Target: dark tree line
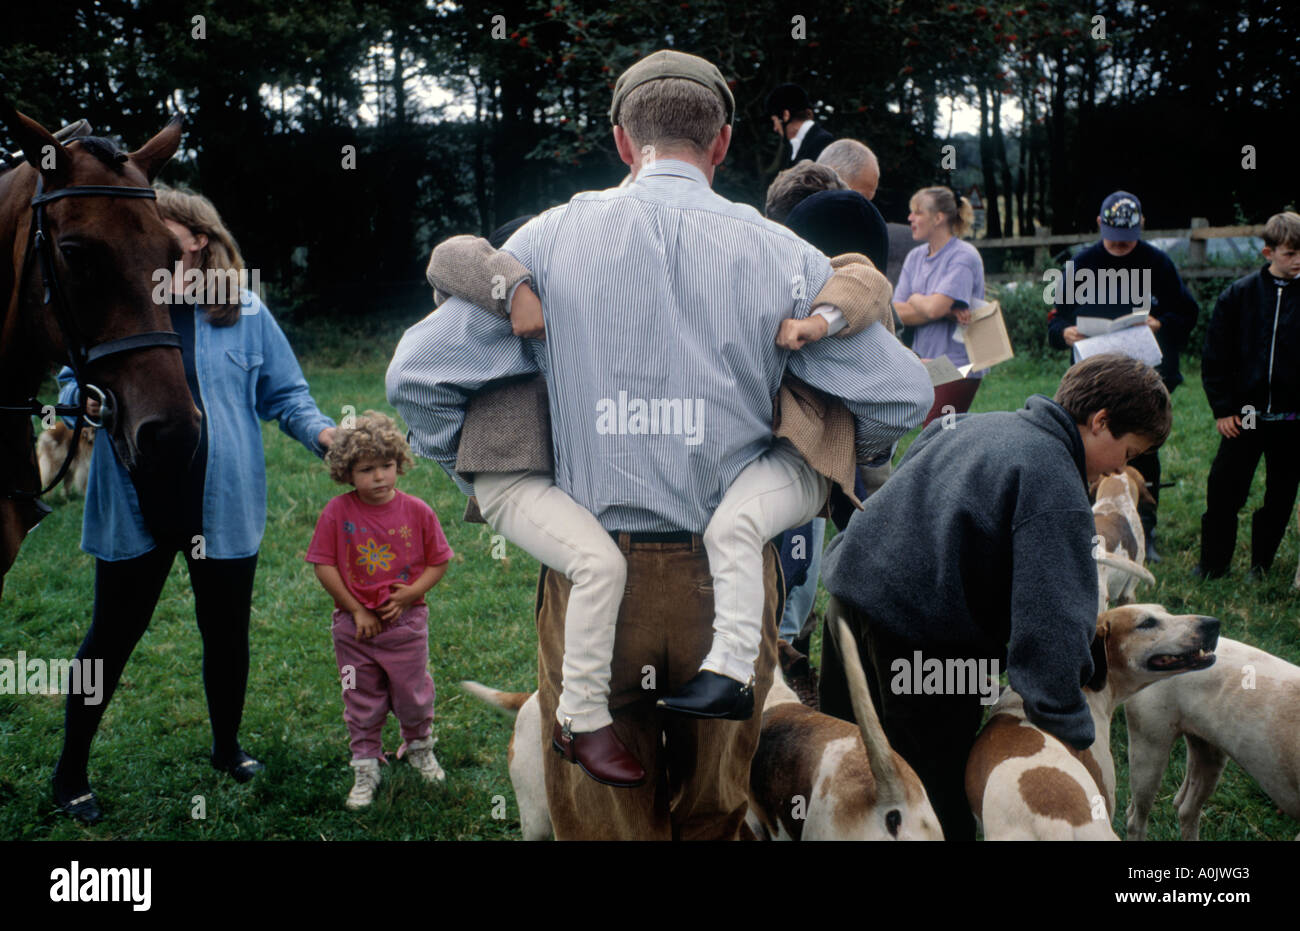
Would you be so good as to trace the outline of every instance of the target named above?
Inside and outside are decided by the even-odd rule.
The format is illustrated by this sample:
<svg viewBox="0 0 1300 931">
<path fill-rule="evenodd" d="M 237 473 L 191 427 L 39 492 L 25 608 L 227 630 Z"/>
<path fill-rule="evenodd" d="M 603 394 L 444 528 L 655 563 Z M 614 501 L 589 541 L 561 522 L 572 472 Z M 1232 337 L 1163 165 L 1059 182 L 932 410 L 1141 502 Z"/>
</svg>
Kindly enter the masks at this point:
<svg viewBox="0 0 1300 931">
<path fill-rule="evenodd" d="M 1119 186 L 1141 194 L 1151 227 L 1181 226 L 1194 214 L 1218 223 L 1257 221 L 1296 199 L 1288 105 L 1296 98 L 1298 18 L 1285 0 L 1165 3 L 1100 0 L 991 3 L 884 0 L 814 4 L 787 2 L 578 3 L 571 0 L 506 0 L 493 6 L 401 0 L 208 0 L 180 5 L 160 0 L 45 1 L 9 19 L 0 61 L 3 92 L 48 126 L 86 115 L 98 129 L 137 145 L 176 111 L 187 116 L 186 150 L 165 177 L 193 184 L 215 200 L 281 308 L 359 313 L 423 299 L 422 269 L 430 244 L 453 232 L 487 232 L 517 215 L 539 211 L 582 190 L 618 183 L 625 171 L 614 153 L 607 113 L 613 80 L 639 55 L 667 45 L 702 54 L 719 65 L 738 100 L 734 143 L 715 184 L 725 196 L 760 205 L 780 145 L 761 109 L 768 90 L 787 79 L 806 86 L 831 132 L 864 140 L 876 150 L 885 172 L 877 203 L 889 219 L 903 219 L 912 190 L 953 177 L 943 164 L 944 145 L 957 144 L 959 169 L 978 178 L 988 206 L 988 236 L 1030 234 L 1037 223 L 1061 232 L 1090 228 L 1101 196 Z M 948 139 L 945 100 L 962 98 L 981 115 L 976 146 Z M 1242 168 L 1245 146 L 1254 146 L 1255 169 Z"/>
</svg>

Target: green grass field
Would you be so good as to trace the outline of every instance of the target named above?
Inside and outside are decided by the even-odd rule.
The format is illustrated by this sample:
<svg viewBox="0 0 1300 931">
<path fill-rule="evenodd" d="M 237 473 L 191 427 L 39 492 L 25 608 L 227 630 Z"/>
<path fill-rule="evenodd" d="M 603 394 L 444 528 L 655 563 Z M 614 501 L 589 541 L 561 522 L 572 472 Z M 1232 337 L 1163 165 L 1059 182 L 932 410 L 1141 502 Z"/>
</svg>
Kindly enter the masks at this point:
<svg viewBox="0 0 1300 931">
<path fill-rule="evenodd" d="M 380 795 L 371 810 L 351 814 L 341 805 L 351 783 L 347 738 L 328 628 L 331 603 L 303 559 L 317 515 L 329 497 L 340 492 L 315 458 L 270 424 L 264 430 L 269 479 L 268 518 L 253 603 L 251 676 L 242 734 L 244 746 L 268 765 L 267 773 L 242 787 L 207 764 L 209 733 L 200 675 L 200 646 L 184 562 L 178 558 L 149 630 L 137 648 L 93 747 L 90 777 L 108 816 L 100 825 L 85 829 L 53 810 L 48 780 L 61 743 L 63 697 L 0 694 L 0 839 L 509 839 L 518 837 L 518 814 L 505 763 L 511 722 L 460 691 L 457 682 L 468 677 L 508 690 L 532 690 L 536 675 L 533 607 L 537 565 L 513 546 L 507 559 L 493 559 L 488 528 L 459 522 L 464 500 L 437 467 L 421 461 L 399 486 L 433 505 L 456 552 L 451 569 L 429 597 L 431 662 L 438 691 L 435 722 L 438 756 L 449 776 L 445 788 L 428 787 L 404 763 L 386 768 Z M 1300 663 L 1300 596 L 1289 587 L 1298 552 L 1295 531 L 1288 532 L 1271 579 L 1255 586 L 1244 583 L 1245 539 L 1229 579 L 1198 586 L 1187 575 L 1196 558 L 1206 475 L 1218 441 L 1193 362 L 1186 364 L 1188 384 L 1175 393 L 1175 430 L 1163 453 L 1165 478 L 1177 485 L 1162 492 L 1159 583 L 1141 596 L 1178 612 L 1208 613 L 1223 619 L 1223 633 Z M 0 658 L 73 656 L 89 624 L 94 562 L 78 549 L 82 504 L 57 494 L 54 512 L 31 534 L 8 578 L 0 611 Z M 324 337 L 290 328 L 318 404 L 338 420 L 345 405 L 385 410 L 383 376 L 395 333 L 390 326 L 377 341 L 374 328 Z M 1200 836 L 1207 839 L 1291 840 L 1300 825 L 1279 813 L 1250 779 L 1231 762 L 1219 789 L 1206 808 Z M 1033 392 L 1053 393 L 1064 362 L 1029 357 L 996 368 L 978 394 L 974 410 L 1012 409 Z M 1180 742 L 1155 807 L 1151 835 L 1155 840 L 1178 837 L 1171 799 L 1183 775 Z M 1126 739 L 1121 713 L 1112 733 L 1119 783 L 1116 828 L 1122 834 L 1127 792 Z M 400 741 L 391 719 L 384 738 L 390 752 Z M 1249 508 L 1263 495 L 1260 475 Z M 195 817 L 199 795 L 207 817 Z"/>
</svg>

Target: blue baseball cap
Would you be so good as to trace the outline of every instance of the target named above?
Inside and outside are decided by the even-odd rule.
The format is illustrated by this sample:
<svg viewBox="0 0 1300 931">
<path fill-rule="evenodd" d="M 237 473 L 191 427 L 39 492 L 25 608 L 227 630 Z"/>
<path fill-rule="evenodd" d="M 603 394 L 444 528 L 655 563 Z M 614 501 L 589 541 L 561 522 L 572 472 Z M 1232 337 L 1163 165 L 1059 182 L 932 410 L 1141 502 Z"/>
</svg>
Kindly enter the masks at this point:
<svg viewBox="0 0 1300 931">
<path fill-rule="evenodd" d="M 1114 241 L 1138 241 L 1141 237 L 1142 210 L 1140 202 L 1136 196 L 1126 191 L 1116 191 L 1105 198 L 1100 209 L 1102 239 Z"/>
</svg>

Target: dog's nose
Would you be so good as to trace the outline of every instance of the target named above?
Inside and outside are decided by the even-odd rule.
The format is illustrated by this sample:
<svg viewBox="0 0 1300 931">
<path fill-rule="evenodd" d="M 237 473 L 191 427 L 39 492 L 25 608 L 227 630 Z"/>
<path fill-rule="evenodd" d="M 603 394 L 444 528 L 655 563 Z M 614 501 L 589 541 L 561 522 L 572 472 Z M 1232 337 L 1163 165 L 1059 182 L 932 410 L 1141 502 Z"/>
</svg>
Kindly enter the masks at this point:
<svg viewBox="0 0 1300 931">
<path fill-rule="evenodd" d="M 1219 619 L 1207 616 L 1200 616 L 1199 630 L 1208 647 L 1213 647 L 1217 642 L 1219 635 L 1221 625 Z"/>
</svg>

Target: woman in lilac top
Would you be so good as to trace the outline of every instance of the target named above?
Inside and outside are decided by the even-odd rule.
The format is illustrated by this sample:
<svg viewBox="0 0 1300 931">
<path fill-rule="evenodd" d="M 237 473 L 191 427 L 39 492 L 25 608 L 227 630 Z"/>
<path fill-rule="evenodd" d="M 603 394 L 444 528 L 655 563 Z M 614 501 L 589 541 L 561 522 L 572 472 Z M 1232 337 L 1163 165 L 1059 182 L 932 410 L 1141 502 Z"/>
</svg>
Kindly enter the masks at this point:
<svg viewBox="0 0 1300 931">
<path fill-rule="evenodd" d="M 923 360 L 946 356 L 959 368 L 969 362 L 959 325 L 968 323 L 971 303 L 984 298 L 984 276 L 982 260 L 974 247 L 959 238 L 970 229 L 974 214 L 969 202 L 948 187 L 927 187 L 916 192 L 911 199 L 909 219 L 913 239 L 926 243 L 912 250 L 905 259 L 894 294 L 894 307 L 902 324 L 917 328 L 912 348 Z M 970 377 L 935 387 L 935 402 L 923 423 L 927 424 L 942 413 L 948 404 L 957 414 L 968 411 L 985 370 L 971 373 Z"/>
</svg>

